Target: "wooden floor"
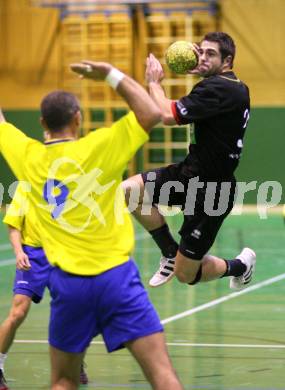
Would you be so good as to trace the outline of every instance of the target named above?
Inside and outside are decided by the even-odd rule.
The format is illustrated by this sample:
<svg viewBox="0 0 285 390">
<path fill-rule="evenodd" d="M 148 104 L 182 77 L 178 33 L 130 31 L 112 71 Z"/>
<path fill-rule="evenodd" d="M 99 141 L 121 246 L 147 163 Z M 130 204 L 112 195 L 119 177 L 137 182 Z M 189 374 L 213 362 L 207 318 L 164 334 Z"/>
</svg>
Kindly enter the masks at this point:
<svg viewBox="0 0 285 390">
<path fill-rule="evenodd" d="M 285 228 L 281 215 L 273 215 L 262 221 L 257 215 L 230 216 L 225 222 L 211 251 L 214 254 L 230 259 L 235 257 L 245 245 L 251 247 L 257 252 L 257 268 L 253 283 L 239 294 L 228 289 L 228 278 L 192 287 L 181 285 L 175 279 L 166 285 L 156 289 L 149 289 L 150 296 L 157 309 L 164 324 L 169 351 L 175 367 L 186 389 L 232 390 L 236 389 L 253 390 L 262 390 L 285 389 Z M 6 362 L 5 373 L 11 389 L 49 389 L 49 364 L 47 334 L 49 307 L 48 290 L 44 300 L 40 305 L 34 305 L 26 321 L 19 330 Z M 87 353 L 86 360 L 90 383 L 85 389 L 150 389 L 137 365 L 125 350 L 108 355 L 100 338 L 96 338 Z M 12 295 L 11 291 L 15 269 L 13 256 L 4 227 L 0 223 L 0 322 L 6 317 L 10 306 Z M 136 225 L 137 241 L 135 255 L 145 285 L 158 266 L 159 252 L 146 232 Z M 181 219 L 179 215 L 168 220 L 173 232 L 177 232 Z"/>
</svg>

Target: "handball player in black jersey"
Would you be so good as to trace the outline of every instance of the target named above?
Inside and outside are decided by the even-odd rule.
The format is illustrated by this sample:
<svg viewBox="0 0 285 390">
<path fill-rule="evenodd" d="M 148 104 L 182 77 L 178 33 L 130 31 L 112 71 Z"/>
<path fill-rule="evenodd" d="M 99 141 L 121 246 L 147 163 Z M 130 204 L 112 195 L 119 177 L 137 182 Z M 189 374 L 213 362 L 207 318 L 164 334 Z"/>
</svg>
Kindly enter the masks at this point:
<svg viewBox="0 0 285 390">
<path fill-rule="evenodd" d="M 157 287 L 167 282 L 175 275 L 180 282 L 193 285 L 199 282 L 205 282 L 226 276 L 230 277 L 230 288 L 235 289 L 242 289 L 251 281 L 256 259 L 254 251 L 249 248 L 243 248 L 240 254 L 230 261 L 213 256 L 208 253 L 226 216 L 230 213 L 234 203 L 236 188 L 234 172 L 238 165 L 242 151 L 244 134 L 248 123 L 250 111 L 249 89 L 232 71 L 235 54 L 235 45 L 233 40 L 228 34 L 221 32 L 207 33 L 199 45 L 195 45 L 195 50 L 199 59 L 197 68 L 190 72 L 202 76 L 202 81 L 198 82 L 189 94 L 176 101 L 167 98 L 161 84 L 164 74 L 160 63 L 151 53 L 147 60 L 146 77 L 151 97 L 161 110 L 163 123 L 170 126 L 190 124 L 193 135 L 188 155 L 182 162 L 139 174 L 130 178 L 124 182 L 127 202 L 135 217 L 150 233 L 162 252 L 159 269 L 149 281 L 150 286 Z M 181 238 L 178 244 L 174 239 L 157 205 L 180 206 L 184 215 L 184 220 L 179 232 Z M 139 187 L 139 203 L 135 209 L 132 203 L 133 195 Z"/>
</svg>

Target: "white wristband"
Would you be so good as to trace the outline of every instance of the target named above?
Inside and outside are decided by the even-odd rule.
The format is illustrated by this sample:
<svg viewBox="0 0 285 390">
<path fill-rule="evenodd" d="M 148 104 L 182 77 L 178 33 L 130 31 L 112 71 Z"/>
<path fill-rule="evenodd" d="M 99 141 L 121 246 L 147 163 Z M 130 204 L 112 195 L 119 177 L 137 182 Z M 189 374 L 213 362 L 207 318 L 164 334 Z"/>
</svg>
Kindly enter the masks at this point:
<svg viewBox="0 0 285 390">
<path fill-rule="evenodd" d="M 121 80 L 125 77 L 124 73 L 123 73 L 117 69 L 116 68 L 112 68 L 110 72 L 108 74 L 105 79 L 112 88 L 116 90 L 117 87 Z"/>
</svg>

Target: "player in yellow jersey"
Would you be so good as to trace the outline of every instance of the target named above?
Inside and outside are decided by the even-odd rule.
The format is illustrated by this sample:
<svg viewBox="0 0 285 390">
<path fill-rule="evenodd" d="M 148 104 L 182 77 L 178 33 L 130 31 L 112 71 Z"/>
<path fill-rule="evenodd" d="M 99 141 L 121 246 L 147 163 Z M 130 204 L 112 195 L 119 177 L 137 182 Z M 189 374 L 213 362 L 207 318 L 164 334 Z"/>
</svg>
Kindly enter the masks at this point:
<svg viewBox="0 0 285 390">
<path fill-rule="evenodd" d="M 0 126 L 0 150 L 17 177 L 31 183 L 29 198 L 36 207 L 43 247 L 48 258 L 54 267 L 50 274 L 51 309 L 49 335 L 52 372 L 52 390 L 64 389 L 71 390 L 78 388 L 78 379 L 84 351 L 96 334 L 102 334 L 108 351 L 111 352 L 126 346 L 140 365 L 147 379 L 154 390 L 181 390 L 182 386 L 175 373 L 167 352 L 161 324 L 141 282 L 136 265 L 130 258 L 134 243 L 134 231 L 129 214 L 125 209 L 124 195 L 121 186 L 122 176 L 128 162 L 142 144 L 148 140 L 147 132 L 160 121 L 160 111 L 144 89 L 132 79 L 107 63 L 86 62 L 72 65 L 72 69 L 83 77 L 107 81 L 125 99 L 132 111 L 107 128 L 101 128 L 81 139 L 76 139 L 81 123 L 80 105 L 74 95 L 61 91 L 52 92 L 44 98 L 41 104 L 42 126 L 50 133 L 50 140 L 44 145 L 28 137 L 11 124 L 6 123 L 3 116 Z"/>
<path fill-rule="evenodd" d="M 16 332 L 25 319 L 30 309 L 31 302 L 38 303 L 42 300 L 45 288 L 48 287 L 49 278 L 49 274 L 52 267 L 49 263 L 41 246 L 40 238 L 38 235 L 37 219 L 35 211 L 32 204 L 28 201 L 24 183 L 20 182 L 14 195 L 13 200 L 7 212 L 3 221 L 8 227 L 10 240 L 15 253 L 16 261 L 16 272 L 13 291 L 14 295 L 11 309 L 8 316 L 0 326 L 0 390 L 8 390 L 6 381 L 4 377 L 4 363 L 8 352 L 13 342 Z M 88 384 L 88 378 L 82 363 L 80 375 L 80 384 Z"/>
</svg>

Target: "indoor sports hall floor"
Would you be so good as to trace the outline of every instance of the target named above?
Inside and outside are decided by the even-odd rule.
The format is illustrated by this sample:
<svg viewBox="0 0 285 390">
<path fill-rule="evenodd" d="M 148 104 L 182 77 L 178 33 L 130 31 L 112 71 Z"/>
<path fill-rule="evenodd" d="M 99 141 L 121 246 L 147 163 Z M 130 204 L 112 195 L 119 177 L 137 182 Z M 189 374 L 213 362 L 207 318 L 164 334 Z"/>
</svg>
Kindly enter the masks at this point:
<svg viewBox="0 0 285 390">
<path fill-rule="evenodd" d="M 261 220 L 257 215 L 231 216 L 226 220 L 212 249 L 212 253 L 228 258 L 233 258 L 245 246 L 253 247 L 257 254 L 257 268 L 253 283 L 239 294 L 228 289 L 228 280 L 224 279 L 190 288 L 173 280 L 168 284 L 156 289 L 149 289 L 150 295 L 163 321 L 170 354 L 174 365 L 186 389 L 231 390 L 235 389 L 252 390 L 262 390 L 285 389 L 285 226 L 280 215 L 272 215 L 267 219 Z M 11 389 L 49 389 L 49 363 L 47 337 L 49 299 L 47 291 L 44 301 L 38 305 L 34 305 L 26 321 L 20 329 L 6 362 L 6 375 Z M 90 383 L 85 389 L 151 389 L 134 361 L 124 349 L 108 356 L 100 338 L 96 338 L 88 350 L 86 361 Z M 0 322 L 7 316 L 11 300 L 11 290 L 15 266 L 6 231 L 0 222 Z M 136 246 L 135 257 L 140 269 L 145 286 L 158 265 L 159 253 L 146 232 L 136 225 Z M 168 219 L 173 230 L 179 228 L 180 216 Z"/>
</svg>

